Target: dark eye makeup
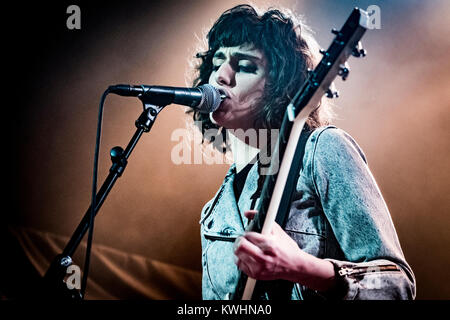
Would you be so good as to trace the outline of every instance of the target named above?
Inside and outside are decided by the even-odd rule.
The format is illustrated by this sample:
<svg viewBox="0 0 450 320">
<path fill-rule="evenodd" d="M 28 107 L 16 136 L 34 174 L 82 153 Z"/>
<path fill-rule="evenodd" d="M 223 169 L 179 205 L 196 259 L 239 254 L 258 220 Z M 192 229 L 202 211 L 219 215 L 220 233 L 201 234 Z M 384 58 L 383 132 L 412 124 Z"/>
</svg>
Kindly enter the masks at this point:
<svg viewBox="0 0 450 320">
<path fill-rule="evenodd" d="M 256 65 L 252 64 L 246 65 L 232 64 L 233 69 L 237 72 L 252 73 L 257 73 L 255 72 L 259 69 L 258 68 Z M 216 64 L 218 65 L 213 65 L 213 71 L 217 71 L 220 68 L 221 64 Z"/>
</svg>

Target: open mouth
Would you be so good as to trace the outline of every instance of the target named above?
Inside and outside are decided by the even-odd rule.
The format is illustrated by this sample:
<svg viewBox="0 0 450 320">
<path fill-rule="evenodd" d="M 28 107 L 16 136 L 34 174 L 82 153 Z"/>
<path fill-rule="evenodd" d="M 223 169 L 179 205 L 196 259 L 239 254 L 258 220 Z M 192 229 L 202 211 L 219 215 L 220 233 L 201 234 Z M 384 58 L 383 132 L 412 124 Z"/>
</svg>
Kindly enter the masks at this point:
<svg viewBox="0 0 450 320">
<path fill-rule="evenodd" d="M 220 98 L 223 100 L 227 98 L 229 98 L 229 96 L 227 92 L 223 89 L 222 88 L 218 88 L 218 90 L 220 94 Z"/>
</svg>

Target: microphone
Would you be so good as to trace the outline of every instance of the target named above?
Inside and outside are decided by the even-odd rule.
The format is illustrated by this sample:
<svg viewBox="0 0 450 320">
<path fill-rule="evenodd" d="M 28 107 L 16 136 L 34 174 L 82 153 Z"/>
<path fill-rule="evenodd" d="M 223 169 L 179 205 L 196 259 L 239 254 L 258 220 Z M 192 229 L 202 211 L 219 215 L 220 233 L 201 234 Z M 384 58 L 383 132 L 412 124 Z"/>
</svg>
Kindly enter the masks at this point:
<svg viewBox="0 0 450 320">
<path fill-rule="evenodd" d="M 209 113 L 215 111 L 226 96 L 222 91 L 209 84 L 202 85 L 198 87 L 192 88 L 170 87 L 164 86 L 130 85 L 121 84 L 108 87 L 109 92 L 123 96 L 134 96 L 140 98 L 144 103 L 148 103 L 160 106 L 165 106 L 172 103 L 176 104 L 185 105 L 195 109 L 202 113 Z"/>
</svg>

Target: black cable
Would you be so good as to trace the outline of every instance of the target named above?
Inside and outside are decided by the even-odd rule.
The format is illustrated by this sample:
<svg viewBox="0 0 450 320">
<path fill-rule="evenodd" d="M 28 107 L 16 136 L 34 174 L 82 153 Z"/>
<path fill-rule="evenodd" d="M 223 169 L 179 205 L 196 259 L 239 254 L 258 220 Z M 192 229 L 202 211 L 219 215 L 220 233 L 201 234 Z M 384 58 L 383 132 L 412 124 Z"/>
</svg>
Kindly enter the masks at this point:
<svg viewBox="0 0 450 320">
<path fill-rule="evenodd" d="M 98 166 L 99 151 L 100 147 L 101 134 L 101 130 L 103 114 L 104 104 L 106 97 L 109 93 L 109 87 L 103 94 L 100 101 L 99 107 L 97 128 L 95 148 L 94 155 L 94 160 L 93 175 L 92 188 L 91 207 L 89 220 L 88 233 L 86 252 L 83 275 L 81 286 L 81 297 L 84 299 L 87 283 L 89 268 L 91 251 L 93 234 L 96 203 L 97 186 Z"/>
</svg>

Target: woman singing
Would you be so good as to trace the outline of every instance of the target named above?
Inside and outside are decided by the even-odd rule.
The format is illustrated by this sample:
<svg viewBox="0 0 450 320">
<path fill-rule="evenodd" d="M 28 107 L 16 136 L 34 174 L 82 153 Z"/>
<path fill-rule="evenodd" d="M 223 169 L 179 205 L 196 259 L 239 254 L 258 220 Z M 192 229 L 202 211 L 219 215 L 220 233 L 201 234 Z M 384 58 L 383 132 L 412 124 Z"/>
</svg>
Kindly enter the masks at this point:
<svg viewBox="0 0 450 320">
<path fill-rule="evenodd" d="M 258 154 L 267 147 L 260 139 L 250 141 L 244 133 L 250 130 L 279 129 L 287 104 L 306 80 L 308 68 L 313 69 L 317 62 L 317 45 L 305 26 L 293 15 L 287 12 L 273 9 L 260 14 L 250 5 L 240 5 L 224 12 L 215 23 L 207 35 L 208 49 L 199 54 L 198 76 L 194 85 L 210 84 L 220 89 L 226 97 L 216 111 L 208 115 L 193 111 L 193 119 L 199 123 L 206 142 L 210 141 L 222 153 L 230 145 L 234 161 L 217 193 L 203 208 L 200 221 L 201 227 L 203 279 L 202 286 L 204 299 L 228 299 L 235 291 L 240 270 L 252 278 L 259 280 L 287 280 L 294 283 L 291 299 L 413 299 L 415 295 L 415 280 L 411 269 L 405 260 L 389 211 L 368 166 L 362 150 L 350 135 L 332 125 L 330 105 L 322 101 L 320 107 L 309 116 L 305 126 L 309 134 L 287 222 L 283 229 L 276 223 L 269 236 L 244 230 L 255 213 L 262 181 L 261 164 Z M 205 130 L 217 128 L 217 136 L 205 135 Z"/>
</svg>

